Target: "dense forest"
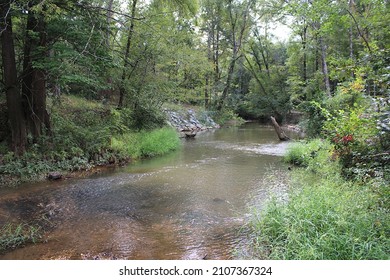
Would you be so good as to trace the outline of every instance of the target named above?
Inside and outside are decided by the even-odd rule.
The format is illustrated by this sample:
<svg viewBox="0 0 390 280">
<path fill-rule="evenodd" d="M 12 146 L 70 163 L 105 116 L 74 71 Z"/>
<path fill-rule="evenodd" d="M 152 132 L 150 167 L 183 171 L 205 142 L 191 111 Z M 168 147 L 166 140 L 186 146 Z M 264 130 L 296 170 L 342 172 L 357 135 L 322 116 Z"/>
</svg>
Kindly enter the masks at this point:
<svg viewBox="0 0 390 280">
<path fill-rule="evenodd" d="M 166 103 L 184 103 L 202 106 L 207 110 L 230 115 L 237 114 L 245 118 L 256 119 L 267 118 L 272 115 L 282 122 L 290 111 L 297 110 L 306 113 L 309 121 L 307 125 L 311 134 L 319 133 L 324 117 L 319 111 L 325 103 L 332 102 L 332 110 L 358 106 L 362 98 L 376 104 L 377 110 L 385 115 L 388 108 L 389 58 L 389 32 L 388 1 L 226 1 L 222 0 L 204 1 L 167 0 L 153 1 L 108 1 L 2 1 L 1 8 L 2 76 L 1 91 L 2 117 L 0 141 L 9 144 L 15 155 L 22 155 L 43 138 L 50 143 L 62 133 L 64 128 L 59 128 L 57 113 L 65 96 L 71 96 L 112 105 L 111 115 L 128 115 L 129 123 L 123 125 L 132 128 L 142 128 L 162 124 L 161 107 Z M 280 41 L 272 35 L 274 23 L 289 25 L 292 31 L 289 41 Z M 383 132 L 387 132 L 389 125 L 382 121 Z"/>
<path fill-rule="evenodd" d="M 177 148 L 179 141 L 174 129 L 167 127 L 166 109 L 188 106 L 209 115 L 219 123 L 236 118 L 266 121 L 273 115 L 280 124 L 291 122 L 292 114 L 301 116 L 298 126 L 311 138 L 320 137 L 321 141 L 314 140 L 309 147 L 295 147 L 288 156 L 287 162 L 307 168 L 314 164 L 311 160 L 324 149 L 328 150 L 327 158 L 340 163 L 343 179 L 362 181 L 381 180 L 370 192 L 378 196 L 380 207 L 388 216 L 390 141 L 390 2 L 386 0 L 182 0 L 60 0 L 2 0 L 0 4 L 1 63 L 0 104 L 0 185 L 9 185 L 12 180 L 24 181 L 57 170 L 84 170 L 97 165 L 126 162 L 132 159 L 158 155 Z M 291 32 L 284 38 L 276 37 L 276 26 L 287 25 Z M 382 236 L 388 236 L 386 229 L 382 229 Z M 297 258 L 287 254 L 281 258 Z M 387 256 L 381 252 L 376 258 Z"/>
</svg>

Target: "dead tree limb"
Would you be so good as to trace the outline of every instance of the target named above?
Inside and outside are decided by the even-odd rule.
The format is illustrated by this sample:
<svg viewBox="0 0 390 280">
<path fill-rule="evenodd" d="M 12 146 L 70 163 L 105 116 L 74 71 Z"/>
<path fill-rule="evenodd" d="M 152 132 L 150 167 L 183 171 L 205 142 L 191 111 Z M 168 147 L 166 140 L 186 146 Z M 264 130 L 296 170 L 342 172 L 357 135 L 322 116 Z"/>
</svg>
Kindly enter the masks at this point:
<svg viewBox="0 0 390 280">
<path fill-rule="evenodd" d="M 278 136 L 278 137 L 281 141 L 285 141 L 290 140 L 290 139 L 281 128 L 274 117 L 272 115 L 270 118 L 273 126 Z"/>
</svg>

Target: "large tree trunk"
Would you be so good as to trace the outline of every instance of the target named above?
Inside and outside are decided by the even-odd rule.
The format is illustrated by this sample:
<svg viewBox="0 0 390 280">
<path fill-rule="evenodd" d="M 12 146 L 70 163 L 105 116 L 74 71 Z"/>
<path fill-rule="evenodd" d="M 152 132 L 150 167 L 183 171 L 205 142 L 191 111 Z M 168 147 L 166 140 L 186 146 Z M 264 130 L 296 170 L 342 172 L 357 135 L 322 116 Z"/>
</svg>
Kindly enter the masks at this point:
<svg viewBox="0 0 390 280">
<path fill-rule="evenodd" d="M 46 132 L 50 133 L 50 120 L 46 108 L 46 74 L 43 68 L 34 66 L 34 63 L 39 61 L 46 57 L 46 47 L 47 42 L 46 35 L 46 28 L 43 13 L 36 13 L 33 11 L 34 3 L 30 3 L 26 30 L 26 35 L 24 51 L 23 74 L 22 92 L 23 94 L 24 109 L 26 116 L 28 128 L 35 140 Z"/>
<path fill-rule="evenodd" d="M 13 39 L 12 22 L 10 14 L 10 3 L 6 1 L 0 4 L 0 21 L 1 43 L 3 66 L 3 70 L 4 84 L 6 92 L 6 99 L 8 112 L 9 122 L 11 130 L 11 146 L 15 154 L 21 155 L 25 152 L 26 144 L 26 127 L 22 109 L 19 85 L 17 79 L 17 71 L 15 57 L 14 43 Z"/>
</svg>

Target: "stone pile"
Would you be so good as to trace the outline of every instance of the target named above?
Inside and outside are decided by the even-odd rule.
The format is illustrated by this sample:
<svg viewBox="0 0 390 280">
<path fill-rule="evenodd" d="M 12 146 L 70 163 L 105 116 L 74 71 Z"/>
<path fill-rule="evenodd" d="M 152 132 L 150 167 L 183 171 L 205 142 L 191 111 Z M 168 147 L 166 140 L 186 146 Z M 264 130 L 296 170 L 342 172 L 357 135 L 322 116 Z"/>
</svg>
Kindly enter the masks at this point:
<svg viewBox="0 0 390 280">
<path fill-rule="evenodd" d="M 168 117 L 168 122 L 171 126 L 176 128 L 180 132 L 182 137 L 193 137 L 200 131 L 202 131 L 215 128 L 219 128 L 219 125 L 215 123 L 213 119 L 205 112 L 197 114 L 194 110 L 191 109 L 179 111 L 175 111 L 166 109 L 165 111 Z"/>
</svg>

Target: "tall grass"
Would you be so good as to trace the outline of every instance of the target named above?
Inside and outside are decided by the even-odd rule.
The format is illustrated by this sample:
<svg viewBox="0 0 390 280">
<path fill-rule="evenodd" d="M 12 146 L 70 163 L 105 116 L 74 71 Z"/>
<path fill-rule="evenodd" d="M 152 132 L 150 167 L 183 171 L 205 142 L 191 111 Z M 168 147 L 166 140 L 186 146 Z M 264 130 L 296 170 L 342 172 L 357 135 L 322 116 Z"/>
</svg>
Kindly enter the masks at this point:
<svg viewBox="0 0 390 280">
<path fill-rule="evenodd" d="M 180 141 L 176 132 L 173 128 L 166 127 L 159 129 L 150 131 L 136 132 L 132 132 L 117 136 L 112 138 L 111 147 L 112 149 L 120 154 L 124 157 L 138 158 L 143 157 L 149 157 L 161 155 L 178 148 L 180 144 Z"/>
<path fill-rule="evenodd" d="M 180 144 L 180 140 L 179 139 L 176 131 L 172 128 L 167 127 L 163 128 L 149 132 L 143 133 L 141 135 L 141 146 L 140 148 L 142 157 L 149 157 L 162 155 L 171 151 L 177 149 Z"/>
<path fill-rule="evenodd" d="M 3 252 L 7 250 L 16 248 L 21 246 L 27 243 L 36 242 L 41 238 L 40 228 L 23 224 L 15 225 L 9 224 L 5 224 L 0 230 L 0 252 Z"/>
<path fill-rule="evenodd" d="M 323 155 L 329 154 L 328 145 L 323 142 L 317 151 L 318 155 L 304 160 L 306 168 L 293 170 L 291 180 L 289 198 L 286 203 L 273 198 L 262 211 L 257 213 L 256 217 L 251 224 L 255 234 L 254 243 L 259 256 L 266 256 L 271 259 L 364 259 L 390 259 L 390 226 L 389 209 L 383 206 L 381 196 L 374 190 L 385 185 L 384 181 L 374 184 L 369 182 L 363 183 L 347 181 L 340 176 L 340 166 Z M 303 155 L 311 152 L 313 146 L 319 143 L 309 143 L 306 151 L 304 146 L 298 146 Z M 285 159 L 298 157 L 297 147 L 290 150 Z"/>
</svg>

